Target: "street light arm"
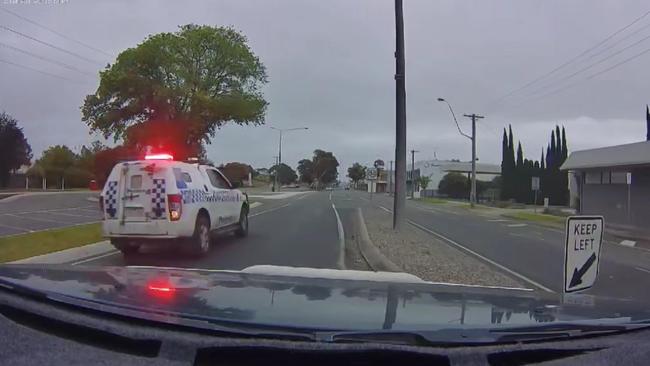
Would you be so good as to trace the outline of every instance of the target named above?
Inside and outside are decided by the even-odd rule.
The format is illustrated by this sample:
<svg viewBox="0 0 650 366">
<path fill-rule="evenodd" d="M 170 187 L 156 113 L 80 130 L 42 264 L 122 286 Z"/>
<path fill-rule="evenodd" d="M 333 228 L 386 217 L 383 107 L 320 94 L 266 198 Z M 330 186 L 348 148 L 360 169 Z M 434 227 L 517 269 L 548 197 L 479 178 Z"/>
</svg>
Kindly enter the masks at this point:
<svg viewBox="0 0 650 366">
<path fill-rule="evenodd" d="M 458 130 L 461 135 L 471 140 L 471 136 L 468 135 L 464 133 L 463 132 L 460 127 L 454 112 L 450 104 L 445 100 L 441 98 L 438 98 L 438 101 L 441 101 L 446 103 L 452 115 Z"/>
</svg>

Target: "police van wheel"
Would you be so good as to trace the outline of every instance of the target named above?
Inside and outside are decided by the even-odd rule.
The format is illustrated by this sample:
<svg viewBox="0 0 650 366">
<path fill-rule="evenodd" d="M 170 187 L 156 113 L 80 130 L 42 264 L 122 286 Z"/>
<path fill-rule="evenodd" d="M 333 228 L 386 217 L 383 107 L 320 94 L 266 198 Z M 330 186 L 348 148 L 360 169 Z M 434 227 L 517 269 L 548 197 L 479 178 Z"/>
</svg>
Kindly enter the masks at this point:
<svg viewBox="0 0 650 366">
<path fill-rule="evenodd" d="M 248 216 L 248 211 L 245 206 L 244 208 L 243 206 L 240 216 L 238 227 L 235 232 L 236 235 L 240 237 L 246 237 L 248 234 L 249 225 Z"/>
<path fill-rule="evenodd" d="M 138 252 L 139 250 L 139 245 L 131 243 L 127 241 L 118 239 L 111 239 L 111 244 L 117 249 L 125 256 L 134 254 Z"/>
<path fill-rule="evenodd" d="M 193 254 L 198 255 L 203 255 L 208 253 L 210 248 L 210 223 L 208 219 L 203 214 L 197 217 L 193 236 L 191 240 Z"/>
</svg>

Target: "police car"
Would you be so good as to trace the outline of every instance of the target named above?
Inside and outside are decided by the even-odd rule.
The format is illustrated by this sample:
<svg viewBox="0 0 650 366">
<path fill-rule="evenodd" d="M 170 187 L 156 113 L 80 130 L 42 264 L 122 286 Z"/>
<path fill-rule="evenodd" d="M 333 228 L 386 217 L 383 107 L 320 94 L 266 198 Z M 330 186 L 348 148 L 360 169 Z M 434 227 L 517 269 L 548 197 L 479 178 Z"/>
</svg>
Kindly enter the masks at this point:
<svg viewBox="0 0 650 366">
<path fill-rule="evenodd" d="M 247 195 L 234 187 L 219 170 L 211 166 L 178 161 L 174 161 L 172 156 L 167 154 L 146 155 L 144 160 L 131 161 L 119 163 L 114 167 L 105 184 L 100 199 L 100 205 L 103 212 L 102 228 L 104 236 L 109 238 L 112 244 L 125 255 L 137 252 L 143 243 L 158 243 L 162 241 L 171 241 L 198 255 L 207 253 L 210 246 L 210 234 L 217 231 L 234 231 L 236 235 L 243 237 L 248 234 L 248 222 L 249 204 Z"/>
</svg>

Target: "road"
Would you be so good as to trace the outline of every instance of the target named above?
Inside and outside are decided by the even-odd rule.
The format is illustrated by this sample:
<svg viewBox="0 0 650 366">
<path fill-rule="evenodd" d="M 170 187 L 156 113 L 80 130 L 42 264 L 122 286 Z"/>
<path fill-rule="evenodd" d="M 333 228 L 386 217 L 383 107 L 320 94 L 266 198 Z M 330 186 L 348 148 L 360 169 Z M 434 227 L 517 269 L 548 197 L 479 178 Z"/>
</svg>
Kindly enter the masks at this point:
<svg viewBox="0 0 650 366">
<path fill-rule="evenodd" d="M 450 205 L 435 205 L 408 200 L 405 214 L 411 228 L 424 230 L 433 236 L 472 255 L 499 267 L 503 270 L 523 280 L 533 287 L 546 291 L 558 293 L 562 293 L 565 234 L 562 230 L 481 214 L 481 210 L 470 210 L 465 207 Z M 603 245 L 598 278 L 595 285 L 586 294 L 623 299 L 641 299 L 650 302 L 647 285 L 650 280 L 650 251 L 644 249 L 624 247 L 606 239 Z M 356 192 L 348 192 L 348 196 L 356 200 L 363 201 L 365 205 L 376 205 L 392 211 L 392 198 L 382 194 L 374 194 L 371 202 L 368 193 Z"/>
<path fill-rule="evenodd" d="M 375 194 L 372 198 L 365 192 L 343 191 L 301 193 L 291 196 L 276 196 L 272 200 L 258 195 L 254 199 L 264 204 L 251 210 L 250 221 L 250 236 L 238 239 L 232 235 L 217 237 L 208 256 L 197 259 L 180 255 L 176 251 L 165 248 L 148 248 L 126 261 L 119 252 L 115 251 L 78 263 L 86 265 L 141 265 L 238 270 L 250 266 L 260 264 L 323 268 L 341 268 L 342 261 L 341 230 L 350 234 L 350 215 L 359 207 L 377 206 L 389 212 L 392 208 L 392 198 L 382 194 Z M 470 210 L 465 207 L 450 205 L 434 205 L 408 200 L 406 214 L 410 230 L 421 230 L 470 256 L 477 258 L 541 291 L 561 293 L 563 283 L 564 231 L 483 214 L 481 210 Z M 87 201 L 87 196 L 79 194 L 66 196 L 28 196 L 0 206 L 0 235 L 5 235 L 75 223 L 94 221 L 98 218 L 96 203 Z M 650 302 L 650 293 L 645 289 L 650 277 L 650 251 L 639 248 L 624 247 L 607 240 L 603 245 L 599 276 L 594 287 L 587 294 L 625 299 L 642 299 Z"/>
<path fill-rule="evenodd" d="M 300 267 L 327 268 L 340 268 L 342 251 L 336 215 L 328 194 L 324 192 L 308 192 L 281 199 L 270 199 L 254 198 L 264 204 L 251 210 L 249 237 L 239 238 L 232 235 L 225 235 L 216 238 L 208 255 L 198 259 L 180 255 L 176 251 L 169 248 L 146 248 L 140 253 L 129 258 L 127 263 L 120 252 L 112 252 L 95 259 L 84 261 L 82 265 L 143 265 L 194 268 L 240 270 L 249 266 L 264 264 Z"/>
<path fill-rule="evenodd" d="M 73 192 L 41 193 L 32 193 L 24 195 L 15 196 L 0 200 L 0 237 L 74 225 L 97 222 L 102 218 L 97 201 L 89 201 L 89 198 L 98 196 L 97 192 Z"/>
</svg>

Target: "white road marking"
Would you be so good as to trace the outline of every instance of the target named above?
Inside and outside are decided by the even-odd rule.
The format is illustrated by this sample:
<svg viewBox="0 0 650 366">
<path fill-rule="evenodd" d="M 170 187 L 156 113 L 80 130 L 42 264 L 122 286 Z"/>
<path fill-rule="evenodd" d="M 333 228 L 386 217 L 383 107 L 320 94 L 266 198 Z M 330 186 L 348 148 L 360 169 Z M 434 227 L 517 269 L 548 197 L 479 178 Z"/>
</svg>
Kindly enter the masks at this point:
<svg viewBox="0 0 650 366">
<path fill-rule="evenodd" d="M 490 222 L 507 222 L 510 220 L 502 219 L 491 219 L 486 221 Z"/>
<path fill-rule="evenodd" d="M 85 259 L 77 261 L 70 263 L 70 265 L 76 265 L 92 261 L 99 259 L 117 254 L 121 253 L 120 252 L 116 250 L 111 252 Z"/>
<path fill-rule="evenodd" d="M 549 292 L 554 293 L 554 291 L 525 276 L 506 267 L 464 246 L 447 237 L 433 231 L 410 220 L 407 220 L 408 223 L 445 241 L 453 245 L 462 250 L 475 256 L 484 261 L 489 263 L 514 276 L 529 283 L 530 284 L 543 290 Z"/>
<path fill-rule="evenodd" d="M 515 228 L 521 227 L 524 227 L 528 225 L 524 223 L 519 223 L 517 224 L 509 224 L 505 226 Z"/>
<path fill-rule="evenodd" d="M 304 195 L 300 195 L 296 200 L 300 200 L 303 199 L 309 195 L 307 194 L 302 194 Z"/>
<path fill-rule="evenodd" d="M 249 209 L 252 209 L 263 205 L 263 203 L 259 202 L 254 202 L 250 204 Z"/>
<path fill-rule="evenodd" d="M 621 245 L 629 247 L 635 247 L 636 243 L 636 241 L 628 240 L 623 240 L 620 242 L 620 246 Z"/>
<path fill-rule="evenodd" d="M 274 211 L 278 210 L 282 208 L 288 207 L 290 205 L 288 202 L 287 204 L 277 207 L 273 208 L 263 211 L 252 214 L 249 215 L 249 219 L 250 218 L 257 216 Z"/>
<path fill-rule="evenodd" d="M 330 192 L 329 195 L 329 199 L 331 202 L 332 198 L 332 192 Z"/>
<path fill-rule="evenodd" d="M 635 269 L 636 269 L 643 272 L 648 273 L 650 273 L 650 270 L 643 268 L 639 267 L 635 267 Z"/>
<path fill-rule="evenodd" d="M 344 230 L 339 214 L 333 202 L 332 207 L 334 211 L 336 217 L 337 223 L 337 227 L 339 238 L 339 256 L 337 262 L 337 266 L 341 269 L 345 269 L 345 262 L 344 258 L 345 246 L 345 237 Z"/>
<path fill-rule="evenodd" d="M 16 218 L 34 221 L 40 222 L 53 223 L 65 225 L 66 223 L 64 222 L 53 220 L 48 219 L 36 218 L 28 216 L 24 216 L 11 214 L 3 214 L 6 216 L 10 216 Z"/>
<path fill-rule="evenodd" d="M 389 213 L 393 213 L 392 212 L 391 210 L 380 205 L 379 208 L 380 208 L 385 211 Z"/>
</svg>

